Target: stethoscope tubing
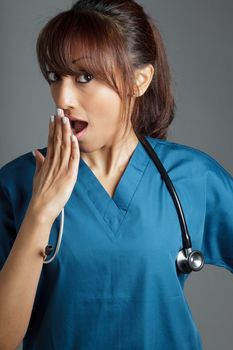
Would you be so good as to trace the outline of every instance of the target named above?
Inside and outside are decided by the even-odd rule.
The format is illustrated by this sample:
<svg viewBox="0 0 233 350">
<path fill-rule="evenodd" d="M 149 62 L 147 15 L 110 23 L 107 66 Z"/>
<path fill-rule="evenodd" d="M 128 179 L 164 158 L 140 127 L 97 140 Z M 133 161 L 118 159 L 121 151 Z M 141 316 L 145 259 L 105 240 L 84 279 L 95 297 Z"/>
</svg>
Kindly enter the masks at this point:
<svg viewBox="0 0 233 350">
<path fill-rule="evenodd" d="M 204 265 L 204 258 L 203 254 L 199 251 L 192 251 L 192 244 L 185 218 L 181 204 L 178 196 L 174 186 L 168 174 L 153 148 L 144 136 L 138 135 L 137 136 L 139 140 L 153 161 L 165 183 L 174 203 L 179 220 L 182 236 L 182 242 L 183 248 L 179 251 L 176 262 L 179 271 L 185 273 L 193 271 L 199 271 Z M 45 260 L 52 250 L 52 245 L 47 245 L 45 249 L 44 258 L 43 264 L 47 264 L 54 260 L 54 259 L 58 253 L 62 239 L 64 222 L 64 207 L 61 212 L 61 216 L 60 227 L 56 247 L 55 251 L 51 258 Z"/>
<path fill-rule="evenodd" d="M 54 259 L 58 253 L 60 248 L 63 233 L 64 221 L 64 207 L 59 215 L 61 215 L 60 227 L 59 230 L 58 237 L 56 245 L 56 248 L 52 257 L 47 260 L 46 259 L 52 249 L 52 245 L 47 245 L 45 249 L 44 262 L 42 263 L 47 264 L 54 260 Z"/>
<path fill-rule="evenodd" d="M 192 245 L 191 240 L 183 211 L 180 201 L 174 186 L 172 182 L 163 165 L 155 152 L 149 143 L 144 137 L 138 136 L 142 144 L 146 150 L 149 154 L 154 163 L 158 169 L 162 177 L 173 200 L 177 213 L 179 220 L 182 233 L 182 238 L 183 248 L 186 249 L 192 248 Z"/>
</svg>

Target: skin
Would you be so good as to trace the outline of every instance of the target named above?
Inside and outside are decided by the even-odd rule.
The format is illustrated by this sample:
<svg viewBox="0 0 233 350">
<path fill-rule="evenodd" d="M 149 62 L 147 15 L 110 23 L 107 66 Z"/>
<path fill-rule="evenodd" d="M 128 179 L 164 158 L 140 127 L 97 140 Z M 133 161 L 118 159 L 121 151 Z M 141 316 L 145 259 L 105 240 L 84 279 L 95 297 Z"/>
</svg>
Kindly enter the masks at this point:
<svg viewBox="0 0 233 350">
<path fill-rule="evenodd" d="M 61 108 L 64 112 L 65 116 L 73 115 L 81 118 L 89 123 L 83 139 L 79 140 L 80 156 L 103 183 L 116 183 L 124 170 L 131 156 L 139 141 L 130 123 L 126 138 L 122 138 L 124 126 L 120 121 L 120 105 L 121 101 L 117 93 L 108 86 L 92 77 L 87 74 L 81 74 L 78 76 L 71 76 L 61 77 L 50 84 L 51 95 L 57 108 Z M 135 70 L 135 80 L 137 91 L 137 97 L 144 94 L 150 83 L 154 73 L 154 69 L 152 65 L 148 65 L 142 69 Z M 109 185 L 108 193 L 113 194 L 113 186 Z M 134 97 L 131 107 L 132 108 L 136 97 Z"/>
</svg>

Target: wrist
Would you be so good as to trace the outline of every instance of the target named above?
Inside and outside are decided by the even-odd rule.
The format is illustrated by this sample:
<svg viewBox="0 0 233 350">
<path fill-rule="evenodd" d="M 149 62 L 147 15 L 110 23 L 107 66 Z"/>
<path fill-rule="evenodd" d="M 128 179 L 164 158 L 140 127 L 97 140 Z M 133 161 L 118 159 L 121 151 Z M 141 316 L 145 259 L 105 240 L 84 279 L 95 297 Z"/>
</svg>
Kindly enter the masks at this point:
<svg viewBox="0 0 233 350">
<path fill-rule="evenodd" d="M 33 221 L 31 222 L 36 223 L 45 226 L 52 226 L 54 219 L 49 216 L 48 213 L 42 211 L 40 206 L 32 200 L 29 204 L 26 215 L 27 215 L 28 220 Z"/>
</svg>

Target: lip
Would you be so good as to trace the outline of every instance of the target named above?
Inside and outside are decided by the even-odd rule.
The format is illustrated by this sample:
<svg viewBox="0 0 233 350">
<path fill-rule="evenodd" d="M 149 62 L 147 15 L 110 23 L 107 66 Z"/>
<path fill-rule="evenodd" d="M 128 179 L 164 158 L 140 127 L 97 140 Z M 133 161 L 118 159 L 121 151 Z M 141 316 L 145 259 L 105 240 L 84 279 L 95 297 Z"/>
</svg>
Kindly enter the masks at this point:
<svg viewBox="0 0 233 350">
<path fill-rule="evenodd" d="M 88 123 L 87 121 L 82 119 L 78 117 L 72 116 L 67 116 L 67 118 L 71 121 L 80 121 Z"/>
<path fill-rule="evenodd" d="M 78 139 L 80 142 L 85 134 L 87 128 L 88 130 L 88 124 L 84 129 L 77 133 L 75 131 L 74 134 Z"/>
</svg>

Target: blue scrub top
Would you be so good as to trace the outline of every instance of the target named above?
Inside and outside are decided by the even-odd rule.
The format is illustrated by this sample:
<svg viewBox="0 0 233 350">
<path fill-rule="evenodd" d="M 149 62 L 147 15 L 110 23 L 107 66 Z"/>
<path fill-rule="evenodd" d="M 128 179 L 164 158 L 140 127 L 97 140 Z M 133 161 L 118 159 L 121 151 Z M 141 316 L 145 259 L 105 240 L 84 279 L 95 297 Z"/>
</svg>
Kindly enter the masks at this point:
<svg viewBox="0 0 233 350">
<path fill-rule="evenodd" d="M 43 266 L 41 273 L 29 326 L 23 342 L 24 350 L 71 350 L 130 350 L 162 350 L 166 349 L 181 350 L 202 350 L 202 340 L 184 293 L 184 284 L 190 274 L 181 274 L 177 272 L 175 263 L 178 252 L 182 247 L 181 229 L 174 204 L 165 184 L 153 162 L 139 141 L 132 155 L 112 198 L 108 194 L 86 163 L 80 158 L 78 178 L 72 193 L 65 207 L 64 230 L 60 250 L 56 258 L 49 264 Z M 206 153 L 192 147 L 150 137 L 146 137 L 159 156 L 173 183 L 181 202 L 194 249 L 200 250 L 204 253 L 206 263 L 223 267 L 233 273 L 233 177 L 214 159 Z M 32 193 L 32 182 L 35 169 L 35 159 L 30 151 L 4 165 L 0 170 L 0 267 L 1 269 L 11 249 L 28 206 Z M 60 215 L 54 222 L 48 243 L 55 245 L 60 225 Z M 39 149 L 45 156 L 47 147 Z"/>
</svg>

